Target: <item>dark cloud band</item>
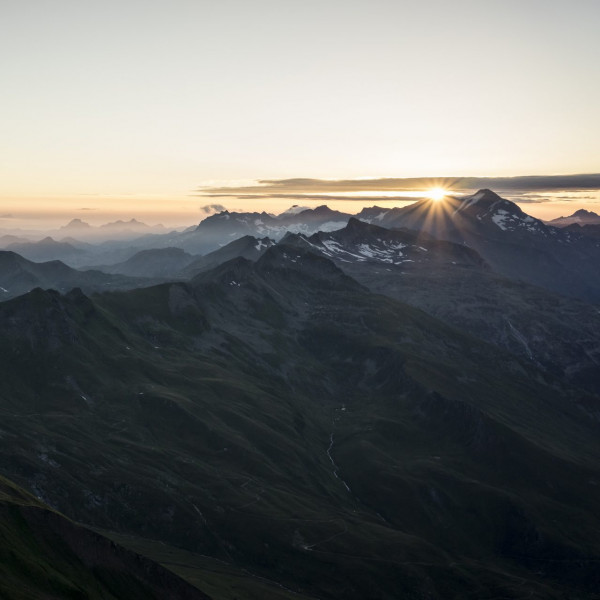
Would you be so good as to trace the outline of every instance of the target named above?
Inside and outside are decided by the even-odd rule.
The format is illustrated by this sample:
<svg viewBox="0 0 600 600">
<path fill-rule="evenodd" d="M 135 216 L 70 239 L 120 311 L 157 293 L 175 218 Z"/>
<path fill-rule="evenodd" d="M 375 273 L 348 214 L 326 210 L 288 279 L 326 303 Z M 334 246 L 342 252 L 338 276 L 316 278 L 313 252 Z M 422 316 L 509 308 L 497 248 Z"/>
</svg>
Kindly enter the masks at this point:
<svg viewBox="0 0 600 600">
<path fill-rule="evenodd" d="M 435 187 L 443 187 L 451 192 L 464 193 L 483 188 L 489 188 L 499 192 L 525 193 L 532 192 L 548 192 L 566 190 L 600 190 L 600 173 L 579 175 L 526 176 L 508 177 L 441 177 L 332 180 L 301 178 L 274 180 L 258 180 L 255 186 L 203 188 L 196 191 L 202 196 L 239 196 L 279 198 L 284 197 L 296 198 L 298 194 L 305 198 L 307 194 L 314 194 L 316 199 L 337 199 L 325 194 L 342 194 L 350 192 L 373 192 L 373 199 L 378 192 L 415 192 Z M 343 200 L 351 199 L 344 195 Z M 363 196 L 357 200 L 366 200 Z"/>
</svg>

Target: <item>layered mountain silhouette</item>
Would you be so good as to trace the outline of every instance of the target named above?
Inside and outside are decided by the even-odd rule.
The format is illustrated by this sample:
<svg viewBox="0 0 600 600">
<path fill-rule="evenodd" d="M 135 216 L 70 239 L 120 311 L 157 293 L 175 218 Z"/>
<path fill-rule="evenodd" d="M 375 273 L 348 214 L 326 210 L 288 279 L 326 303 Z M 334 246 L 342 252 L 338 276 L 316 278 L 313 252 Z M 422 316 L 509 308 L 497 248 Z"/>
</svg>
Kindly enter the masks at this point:
<svg viewBox="0 0 600 600">
<path fill-rule="evenodd" d="M 118 275 L 109 275 L 97 270 L 80 271 L 72 268 L 57 260 L 39 263 L 30 261 L 11 251 L 0 251 L 0 299 L 6 300 L 25 293 L 37 287 L 48 288 L 64 292 L 79 287 L 89 292 L 113 289 L 128 289 L 146 285 L 152 285 L 153 281 L 144 281 L 137 277 L 126 277 Z"/>
<path fill-rule="evenodd" d="M 81 237 L 87 240 L 95 241 L 99 241 L 111 239 L 132 239 L 145 234 L 166 232 L 166 228 L 162 224 L 151 226 L 146 224 L 134 218 L 126 221 L 122 220 L 111 222 L 98 226 L 93 226 L 79 218 L 74 218 L 67 224 L 58 229 L 57 234 L 61 237 L 65 235 L 77 237 Z"/>
<path fill-rule="evenodd" d="M 274 599 L 307 598 L 594 598 L 599 588 L 600 474 L 600 316 L 593 301 L 599 285 L 594 237 L 544 224 L 487 189 L 471 196 L 437 203 L 424 201 L 403 209 L 366 208 L 355 218 L 324 209 L 290 211 L 286 216 L 220 213 L 193 230 L 140 238 L 145 250 L 125 242 L 110 249 L 130 255 L 104 268 L 123 275 L 76 271 L 59 262 L 33 263 L 11 252 L 0 253 L 0 285 L 8 291 L 0 307 L 0 476 L 0 528 L 10 542 L 1 562 L 0 593 L 11 597 L 168 597 L 261 598 Z M 142 273 L 165 282 L 154 286 Z M 197 257 L 191 248 L 210 248 Z"/>
<path fill-rule="evenodd" d="M 107 273 L 126 275 L 134 277 L 167 278 L 173 275 L 186 267 L 197 258 L 190 254 L 179 248 L 158 248 L 138 252 L 125 261 L 112 265 L 95 267 L 98 269 Z"/>
<path fill-rule="evenodd" d="M 262 212 L 249 213 L 222 211 L 203 220 L 197 226 L 181 232 L 174 232 L 164 235 L 146 236 L 135 243 L 141 246 L 154 247 L 172 246 L 181 248 L 192 254 L 206 254 L 217 249 L 230 242 L 247 235 L 259 238 L 267 237 L 274 240 L 279 240 L 289 231 L 310 234 L 320 230 L 329 231 L 344 227 L 351 215 L 330 209 L 326 206 L 320 206 L 313 209 L 285 212 L 277 216 Z"/>
<path fill-rule="evenodd" d="M 85 252 L 68 242 L 59 242 L 50 237 L 46 237 L 38 242 L 18 242 L 7 245 L 6 249 L 17 253 L 30 260 L 38 262 L 52 260 L 69 260 L 76 259 Z"/>
</svg>

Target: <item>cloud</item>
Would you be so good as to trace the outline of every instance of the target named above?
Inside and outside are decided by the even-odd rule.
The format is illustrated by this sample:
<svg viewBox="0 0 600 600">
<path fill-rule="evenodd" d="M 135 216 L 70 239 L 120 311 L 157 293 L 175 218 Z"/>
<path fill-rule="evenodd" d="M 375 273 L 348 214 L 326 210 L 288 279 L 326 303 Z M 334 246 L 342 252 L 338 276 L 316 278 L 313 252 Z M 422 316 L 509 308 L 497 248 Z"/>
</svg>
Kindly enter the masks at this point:
<svg viewBox="0 0 600 600">
<path fill-rule="evenodd" d="M 407 196 L 394 196 L 372 195 L 351 196 L 330 194 L 235 194 L 235 198 L 244 200 L 253 199 L 288 199 L 292 201 L 350 201 L 373 202 L 406 201 L 411 202 L 423 199 L 423 195 Z M 211 197 L 215 198 L 222 197 L 231 197 L 231 194 L 207 194 L 206 197 Z"/>
<path fill-rule="evenodd" d="M 525 196 L 519 195 L 510 195 L 505 198 L 511 200 L 519 204 L 538 204 L 545 203 L 549 201 L 547 198 L 541 197 L 533 197 L 529 195 Z"/>
<path fill-rule="evenodd" d="M 226 207 L 220 204 L 208 204 L 200 207 L 200 211 L 208 215 L 210 214 L 222 212 L 226 210 Z"/>
<path fill-rule="evenodd" d="M 374 197 L 379 192 L 419 192 L 434 187 L 442 187 L 456 193 L 470 193 L 482 188 L 488 188 L 498 192 L 510 192 L 518 194 L 572 190 L 600 190 L 600 174 L 575 175 L 526 176 L 506 177 L 460 177 L 380 178 L 368 179 L 330 180 L 306 178 L 298 178 L 275 180 L 259 180 L 253 185 L 225 187 L 202 187 L 197 190 L 197 194 L 210 197 L 239 196 L 278 197 L 282 194 L 342 194 L 350 192 L 373 192 Z"/>
<path fill-rule="evenodd" d="M 421 190 L 436 186 L 450 187 L 455 181 L 446 181 L 450 178 L 390 179 L 323 180 L 319 179 L 297 178 L 281 180 L 258 180 L 255 185 L 246 186 L 228 187 L 199 188 L 197 192 L 202 195 L 211 195 L 234 196 L 242 194 L 303 194 L 336 193 L 382 191 L 404 191 Z"/>
<path fill-rule="evenodd" d="M 553 197 L 556 199 L 565 200 L 597 200 L 597 197 L 592 195 L 581 196 L 577 195 L 558 195 Z"/>
<path fill-rule="evenodd" d="M 15 217 L 14 215 L 10 214 L 1 214 L 0 217 L 0 219 L 14 219 Z"/>
<path fill-rule="evenodd" d="M 574 202 L 591 201 L 594 203 L 600 202 L 600 197 L 597 193 L 596 195 L 585 194 L 585 191 L 580 190 L 580 193 L 562 193 L 554 191 L 550 191 L 537 193 L 528 192 L 520 193 L 510 193 L 506 195 L 507 198 L 519 203 L 541 203 L 564 202 Z"/>
</svg>

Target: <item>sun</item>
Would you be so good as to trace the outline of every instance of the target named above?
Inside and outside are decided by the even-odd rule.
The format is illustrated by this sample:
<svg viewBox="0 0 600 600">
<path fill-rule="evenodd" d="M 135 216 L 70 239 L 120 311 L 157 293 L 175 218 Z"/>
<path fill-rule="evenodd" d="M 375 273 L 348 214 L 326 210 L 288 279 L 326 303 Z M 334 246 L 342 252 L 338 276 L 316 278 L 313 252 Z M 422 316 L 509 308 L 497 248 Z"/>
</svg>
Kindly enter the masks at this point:
<svg viewBox="0 0 600 600">
<path fill-rule="evenodd" d="M 448 192 L 444 188 L 436 187 L 428 190 L 425 195 L 430 199 L 437 202 L 443 200 L 446 196 Z"/>
</svg>

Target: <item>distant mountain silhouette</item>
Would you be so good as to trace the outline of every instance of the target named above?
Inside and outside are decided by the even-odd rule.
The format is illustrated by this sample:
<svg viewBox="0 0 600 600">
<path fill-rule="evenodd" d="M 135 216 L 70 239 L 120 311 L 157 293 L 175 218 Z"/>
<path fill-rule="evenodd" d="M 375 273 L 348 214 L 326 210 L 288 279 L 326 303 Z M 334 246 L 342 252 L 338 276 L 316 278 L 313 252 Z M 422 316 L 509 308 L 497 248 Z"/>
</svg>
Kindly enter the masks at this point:
<svg viewBox="0 0 600 600">
<path fill-rule="evenodd" d="M 577 224 L 582 226 L 587 225 L 600 225 L 600 215 L 594 212 L 583 209 L 579 209 L 569 216 L 565 217 L 560 217 L 547 222 L 550 225 L 558 227 L 565 227 L 570 225 Z"/>
</svg>

